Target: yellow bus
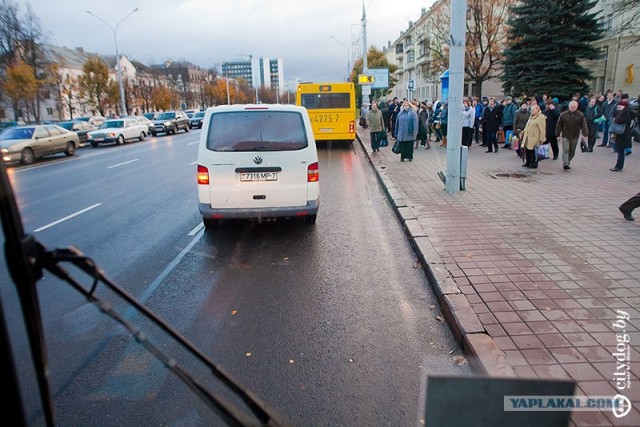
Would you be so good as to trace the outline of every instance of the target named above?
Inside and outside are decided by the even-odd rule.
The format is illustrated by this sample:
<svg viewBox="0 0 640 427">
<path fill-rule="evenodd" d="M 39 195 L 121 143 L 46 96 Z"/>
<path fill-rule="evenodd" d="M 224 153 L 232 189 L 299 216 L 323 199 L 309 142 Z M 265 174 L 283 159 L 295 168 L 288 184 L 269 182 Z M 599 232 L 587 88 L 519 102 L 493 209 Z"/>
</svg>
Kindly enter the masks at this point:
<svg viewBox="0 0 640 427">
<path fill-rule="evenodd" d="M 328 82 L 324 83 L 298 83 L 296 98 L 296 105 L 301 106 L 307 109 L 312 125 L 314 136 L 317 141 L 330 140 L 355 140 L 356 130 L 356 110 L 355 87 L 353 83 L 345 82 Z"/>
</svg>

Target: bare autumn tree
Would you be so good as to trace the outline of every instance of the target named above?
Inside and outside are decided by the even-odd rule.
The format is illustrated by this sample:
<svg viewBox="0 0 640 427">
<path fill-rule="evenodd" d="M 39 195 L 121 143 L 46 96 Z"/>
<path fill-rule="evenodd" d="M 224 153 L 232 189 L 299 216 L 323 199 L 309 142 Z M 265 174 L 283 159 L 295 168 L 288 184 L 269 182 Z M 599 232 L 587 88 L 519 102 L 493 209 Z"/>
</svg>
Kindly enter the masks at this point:
<svg viewBox="0 0 640 427">
<path fill-rule="evenodd" d="M 11 65 L 16 58 L 18 53 L 19 42 L 22 38 L 22 23 L 19 17 L 19 9 L 16 3 L 11 0 L 2 0 L 0 3 L 0 65 L 7 66 Z"/>
<path fill-rule="evenodd" d="M 630 40 L 622 45 L 622 48 L 628 48 L 640 44 L 640 2 L 637 0 L 619 0 L 614 3 L 612 8 L 613 16 L 619 20 L 619 26 L 624 32 L 624 33 L 633 36 Z"/>
<path fill-rule="evenodd" d="M 469 0 L 466 24 L 465 77 L 475 83 L 474 95 L 480 97 L 482 88 L 482 83 L 490 79 L 498 77 L 503 73 L 500 65 L 503 60 L 503 51 L 506 45 L 508 27 L 506 22 L 510 5 L 514 4 L 516 0 Z M 448 41 L 450 37 L 450 20 L 451 12 L 449 4 L 443 4 L 438 10 L 432 14 L 429 24 L 433 38 L 428 47 L 432 54 L 434 74 L 448 69 L 449 51 Z"/>
<path fill-rule="evenodd" d="M 25 63 L 31 66 L 37 82 L 38 89 L 32 101 L 32 109 L 34 113 L 34 117 L 36 121 L 40 121 L 40 104 L 46 93 L 50 93 L 57 78 L 57 68 L 54 64 L 47 60 L 43 46 L 45 41 L 43 32 L 38 18 L 29 3 L 27 3 L 26 10 L 21 20 L 22 38 L 18 52 Z"/>
</svg>

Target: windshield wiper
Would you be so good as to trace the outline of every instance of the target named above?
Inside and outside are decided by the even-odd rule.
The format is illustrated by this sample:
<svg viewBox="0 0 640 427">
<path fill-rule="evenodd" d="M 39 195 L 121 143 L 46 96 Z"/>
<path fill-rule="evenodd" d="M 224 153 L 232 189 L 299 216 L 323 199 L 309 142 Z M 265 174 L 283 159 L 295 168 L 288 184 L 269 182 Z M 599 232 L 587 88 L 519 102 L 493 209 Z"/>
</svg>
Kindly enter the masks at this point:
<svg viewBox="0 0 640 427">
<path fill-rule="evenodd" d="M 124 289 L 106 276 L 98 266 L 75 247 L 48 250 L 32 236 L 25 234 L 23 226 L 4 163 L 0 162 L 0 213 L 5 239 L 5 254 L 10 274 L 16 286 L 25 322 L 46 424 L 51 427 L 55 424 L 54 409 L 48 382 L 48 364 L 40 308 L 35 284 L 43 277 L 43 270 L 47 270 L 69 284 L 102 311 L 124 326 L 144 347 L 182 381 L 213 411 L 230 426 L 281 426 L 290 424 L 256 397 L 242 387 L 193 344 Z M 179 365 L 176 360 L 166 355 L 146 337 L 144 333 L 113 308 L 111 304 L 96 297 L 96 291 L 100 283 L 133 306 L 142 314 L 206 366 L 217 379 L 242 400 L 252 414 L 247 414 L 221 396 L 214 394 Z M 8 408 L 15 413 L 5 415 L 17 425 L 25 425 L 22 401 L 0 301 L 0 357 L 2 378 L 8 378 L 0 384 L 0 390 L 9 392 L 3 395 L 15 397 L 17 403 Z M 63 267 L 61 263 L 69 263 L 84 272 L 93 280 L 93 284 L 87 289 Z"/>
</svg>

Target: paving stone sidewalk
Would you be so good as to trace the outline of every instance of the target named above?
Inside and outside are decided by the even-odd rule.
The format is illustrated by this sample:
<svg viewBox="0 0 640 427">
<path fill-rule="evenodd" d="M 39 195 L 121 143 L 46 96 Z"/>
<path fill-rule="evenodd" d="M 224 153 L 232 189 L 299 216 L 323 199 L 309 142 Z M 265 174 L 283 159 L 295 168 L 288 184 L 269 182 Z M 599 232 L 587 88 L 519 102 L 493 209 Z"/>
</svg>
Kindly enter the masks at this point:
<svg viewBox="0 0 640 427">
<path fill-rule="evenodd" d="M 415 150 L 413 162 L 403 161 L 391 151 L 391 145 L 372 153 L 368 131 L 358 128 L 358 137 L 399 215 L 437 293 L 454 333 L 478 370 L 494 375 L 548 378 L 572 378 L 578 382 L 577 396 L 612 396 L 621 393 L 633 401 L 633 410 L 623 419 L 615 418 L 611 412 L 573 412 L 572 425 L 640 425 L 640 211 L 636 211 L 636 222 L 625 221 L 617 207 L 640 190 L 640 144 L 634 143 L 634 153 L 627 157 L 623 172 L 611 172 L 617 157 L 610 148 L 595 147 L 593 154 L 578 152 L 569 171 L 562 170 L 562 160 L 542 160 L 537 170 L 523 168 L 514 151 L 501 148 L 498 153 L 485 153 L 485 149 L 474 143 L 469 152 L 467 190 L 450 196 L 436 174 L 446 168 L 446 149 L 432 142 L 432 148 Z M 612 327 L 618 316 L 625 316 L 624 330 L 628 337 L 630 388 L 620 391 L 616 389 L 616 372 L 626 372 L 626 366 L 619 367 L 613 356 L 621 330 Z M 521 178 L 507 177 L 511 174 L 524 174 Z"/>
</svg>

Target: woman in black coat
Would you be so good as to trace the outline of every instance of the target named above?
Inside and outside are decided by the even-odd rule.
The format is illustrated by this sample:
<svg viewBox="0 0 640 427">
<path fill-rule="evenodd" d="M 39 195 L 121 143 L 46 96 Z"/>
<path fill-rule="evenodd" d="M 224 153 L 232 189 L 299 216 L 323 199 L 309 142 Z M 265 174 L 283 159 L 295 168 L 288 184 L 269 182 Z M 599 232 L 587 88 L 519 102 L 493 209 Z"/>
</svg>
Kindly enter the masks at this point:
<svg viewBox="0 0 640 427">
<path fill-rule="evenodd" d="M 615 143 L 618 156 L 616 165 L 610 170 L 614 172 L 622 171 L 625 159 L 625 149 L 631 148 L 631 124 L 633 117 L 632 111 L 629 107 L 629 103 L 628 99 L 622 99 L 616 107 L 616 111 L 614 114 L 614 123 L 625 125 L 625 131 L 620 135 L 615 135 Z"/>
</svg>

